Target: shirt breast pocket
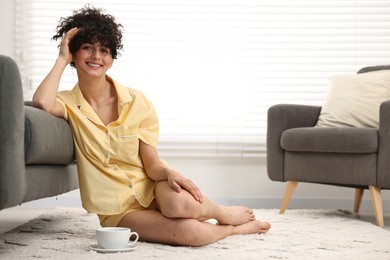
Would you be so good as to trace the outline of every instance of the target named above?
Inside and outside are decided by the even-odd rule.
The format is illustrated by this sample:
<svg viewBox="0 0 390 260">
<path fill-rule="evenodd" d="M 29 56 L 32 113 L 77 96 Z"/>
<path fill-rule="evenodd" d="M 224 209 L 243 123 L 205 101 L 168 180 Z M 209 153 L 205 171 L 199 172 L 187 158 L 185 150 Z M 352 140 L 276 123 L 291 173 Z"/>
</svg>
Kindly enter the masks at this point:
<svg viewBox="0 0 390 260">
<path fill-rule="evenodd" d="M 120 129 L 119 128 L 117 137 L 118 137 L 117 145 L 116 154 L 117 159 L 126 162 L 137 165 L 139 162 L 139 146 L 138 129 Z"/>
</svg>

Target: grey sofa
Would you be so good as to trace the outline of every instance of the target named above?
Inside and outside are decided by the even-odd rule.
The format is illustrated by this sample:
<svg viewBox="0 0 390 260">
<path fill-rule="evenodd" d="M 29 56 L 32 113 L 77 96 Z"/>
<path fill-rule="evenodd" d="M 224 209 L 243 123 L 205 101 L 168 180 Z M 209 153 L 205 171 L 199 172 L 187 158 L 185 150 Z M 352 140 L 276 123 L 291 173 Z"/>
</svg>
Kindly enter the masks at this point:
<svg viewBox="0 0 390 260">
<path fill-rule="evenodd" d="M 313 106 L 281 104 L 272 106 L 268 112 L 267 139 L 267 170 L 269 178 L 274 181 L 288 182 L 284 198 L 281 206 L 280 213 L 284 213 L 296 187 L 299 182 L 315 183 L 355 188 L 355 200 L 354 211 L 358 213 L 364 190 L 369 188 L 377 224 L 383 227 L 384 223 L 381 193 L 381 189 L 390 189 L 390 100 L 380 104 L 380 120 L 379 129 L 369 128 L 315 128 L 322 107 Z M 390 66 L 374 66 L 361 69 L 358 73 L 385 69 L 389 70 Z"/>
<path fill-rule="evenodd" d="M 64 119 L 58 118 L 44 111 L 31 107 L 31 102 L 24 102 L 21 79 L 17 64 L 10 58 L 0 54 L 0 209 L 12 207 L 25 202 L 61 194 L 78 188 L 77 170 L 75 163 L 73 141 L 70 127 Z"/>
</svg>

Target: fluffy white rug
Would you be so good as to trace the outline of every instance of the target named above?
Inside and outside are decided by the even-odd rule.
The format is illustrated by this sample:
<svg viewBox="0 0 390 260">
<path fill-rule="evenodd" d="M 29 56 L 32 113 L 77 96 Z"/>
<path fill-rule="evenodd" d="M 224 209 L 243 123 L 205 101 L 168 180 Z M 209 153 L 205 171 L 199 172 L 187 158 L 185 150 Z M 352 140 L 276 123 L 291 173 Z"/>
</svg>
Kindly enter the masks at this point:
<svg viewBox="0 0 390 260">
<path fill-rule="evenodd" d="M 28 259 L 32 258 L 55 259 L 212 259 L 376 259 L 390 259 L 390 232 L 374 225 L 355 218 L 350 212 L 338 210 L 287 210 L 284 215 L 278 214 L 278 210 L 255 210 L 256 216 L 261 219 L 270 221 L 272 225 L 270 232 L 264 235 L 254 235 L 232 236 L 211 245 L 198 248 L 169 246 L 157 244 L 138 242 L 137 247 L 134 251 L 123 253 L 103 254 L 89 250 L 89 245 L 96 244 L 95 235 L 95 230 L 98 226 L 98 220 L 95 215 L 87 214 L 83 209 L 69 209 L 59 208 L 50 211 L 39 217 L 0 236 L 0 259 Z"/>
</svg>

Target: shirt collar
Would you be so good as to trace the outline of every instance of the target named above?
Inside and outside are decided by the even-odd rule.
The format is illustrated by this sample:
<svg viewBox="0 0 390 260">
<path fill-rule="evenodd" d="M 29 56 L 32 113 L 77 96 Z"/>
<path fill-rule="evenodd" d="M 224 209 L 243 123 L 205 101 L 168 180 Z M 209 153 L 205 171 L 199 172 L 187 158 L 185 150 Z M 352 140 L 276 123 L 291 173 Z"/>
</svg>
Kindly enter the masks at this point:
<svg viewBox="0 0 390 260">
<path fill-rule="evenodd" d="M 110 77 L 106 75 L 107 80 L 113 83 L 114 86 L 116 90 L 118 98 L 118 104 L 122 106 L 126 103 L 131 102 L 133 99 L 128 89 L 121 84 L 115 81 Z M 84 98 L 81 91 L 78 82 L 74 87 L 71 92 L 71 94 L 78 107 L 82 107 L 87 101 Z"/>
</svg>

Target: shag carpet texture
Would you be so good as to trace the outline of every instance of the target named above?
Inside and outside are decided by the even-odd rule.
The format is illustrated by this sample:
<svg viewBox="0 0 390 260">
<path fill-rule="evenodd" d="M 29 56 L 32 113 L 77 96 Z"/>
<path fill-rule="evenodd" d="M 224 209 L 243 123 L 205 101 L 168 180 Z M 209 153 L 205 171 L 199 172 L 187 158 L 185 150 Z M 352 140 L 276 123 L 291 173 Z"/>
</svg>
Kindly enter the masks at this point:
<svg viewBox="0 0 390 260">
<path fill-rule="evenodd" d="M 390 259 L 390 232 L 373 224 L 365 222 L 357 218 L 350 211 L 334 210 L 299 210 L 289 209 L 281 216 L 276 209 L 258 209 L 254 210 L 258 219 L 269 221 L 273 225 L 268 234 L 261 234 L 232 236 L 210 245 L 196 248 L 171 246 L 141 242 L 137 242 L 137 248 L 131 252 L 103 254 L 89 249 L 91 245 L 96 244 L 95 229 L 99 227 L 97 215 L 87 213 L 81 208 L 56 208 L 10 231 L 0 235 L 0 259 L 144 259 L 265 259 L 376 259 Z"/>
</svg>

